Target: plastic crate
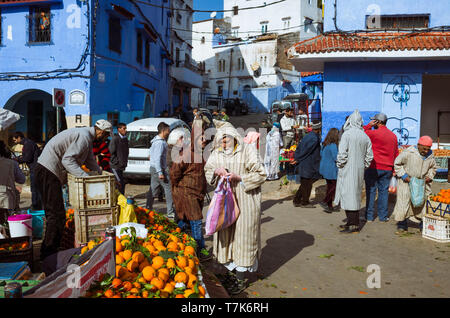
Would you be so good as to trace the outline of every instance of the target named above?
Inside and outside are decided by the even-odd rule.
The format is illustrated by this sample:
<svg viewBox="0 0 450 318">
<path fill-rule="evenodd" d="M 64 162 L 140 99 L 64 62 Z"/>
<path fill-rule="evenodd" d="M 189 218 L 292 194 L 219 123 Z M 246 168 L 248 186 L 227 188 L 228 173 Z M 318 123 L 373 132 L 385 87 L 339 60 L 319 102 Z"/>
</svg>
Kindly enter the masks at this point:
<svg viewBox="0 0 450 318">
<path fill-rule="evenodd" d="M 74 216 L 75 224 L 75 237 L 78 244 L 83 244 L 95 239 L 104 237 L 106 229 L 111 226 L 117 225 L 119 212 L 119 207 L 118 206 L 106 209 L 88 210 L 75 210 Z"/>
<path fill-rule="evenodd" d="M 0 263 L 7 263 L 23 261 L 27 261 L 31 269 L 33 269 L 33 242 L 31 236 L 23 236 L 21 237 L 17 237 L 4 239 L 0 239 L 0 247 L 4 244 L 14 244 L 28 242 L 28 248 L 17 250 L 10 251 L 6 250 L 7 251 L 0 250 Z"/>
<path fill-rule="evenodd" d="M 426 204 L 427 214 L 432 215 L 438 216 L 443 218 L 450 219 L 450 205 L 445 203 L 433 201 L 433 200 L 428 199 Z"/>
<path fill-rule="evenodd" d="M 440 157 L 435 157 L 435 159 L 436 165 L 438 169 L 448 169 L 448 157 L 438 156 Z"/>
<path fill-rule="evenodd" d="M 115 176 L 111 173 L 103 171 L 102 175 L 98 175 L 86 177 L 79 177 L 68 174 L 68 180 L 69 202 L 72 208 L 79 210 L 111 208 L 117 205 L 115 191 Z"/>
<path fill-rule="evenodd" d="M 423 227 L 422 236 L 425 238 L 435 241 L 435 242 L 446 243 L 450 242 L 450 220 L 442 218 L 438 216 L 426 214 L 423 218 Z"/>
</svg>

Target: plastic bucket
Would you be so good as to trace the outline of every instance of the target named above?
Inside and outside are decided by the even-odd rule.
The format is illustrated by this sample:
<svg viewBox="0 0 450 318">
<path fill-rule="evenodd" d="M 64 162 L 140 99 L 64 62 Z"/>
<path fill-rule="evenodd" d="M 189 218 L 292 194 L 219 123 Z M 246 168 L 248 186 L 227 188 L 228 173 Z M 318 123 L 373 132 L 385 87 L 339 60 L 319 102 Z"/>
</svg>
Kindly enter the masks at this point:
<svg viewBox="0 0 450 318">
<path fill-rule="evenodd" d="M 32 216 L 32 219 L 33 237 L 40 238 L 42 238 L 43 234 L 43 228 L 44 224 L 45 212 L 44 210 L 40 210 L 34 211 L 28 210 L 28 214 Z"/>
<path fill-rule="evenodd" d="M 16 215 L 10 216 L 8 217 L 9 229 L 11 238 L 16 237 L 28 236 L 32 236 L 32 215 L 27 214 L 23 214 L 21 215 Z"/>
</svg>

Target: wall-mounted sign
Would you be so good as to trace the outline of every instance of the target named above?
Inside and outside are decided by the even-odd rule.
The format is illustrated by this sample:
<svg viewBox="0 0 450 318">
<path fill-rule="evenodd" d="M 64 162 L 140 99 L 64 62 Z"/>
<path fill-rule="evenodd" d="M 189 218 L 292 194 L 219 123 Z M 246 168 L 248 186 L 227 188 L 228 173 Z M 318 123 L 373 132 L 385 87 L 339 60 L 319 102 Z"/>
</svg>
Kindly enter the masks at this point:
<svg viewBox="0 0 450 318">
<path fill-rule="evenodd" d="M 80 90 L 75 90 L 71 92 L 70 91 L 69 100 L 69 104 L 74 105 L 84 105 L 86 102 L 86 93 Z"/>
<path fill-rule="evenodd" d="M 63 89 L 54 88 L 53 90 L 53 94 L 52 99 L 54 108 L 55 107 L 64 107 L 65 105 L 65 90 Z"/>
</svg>

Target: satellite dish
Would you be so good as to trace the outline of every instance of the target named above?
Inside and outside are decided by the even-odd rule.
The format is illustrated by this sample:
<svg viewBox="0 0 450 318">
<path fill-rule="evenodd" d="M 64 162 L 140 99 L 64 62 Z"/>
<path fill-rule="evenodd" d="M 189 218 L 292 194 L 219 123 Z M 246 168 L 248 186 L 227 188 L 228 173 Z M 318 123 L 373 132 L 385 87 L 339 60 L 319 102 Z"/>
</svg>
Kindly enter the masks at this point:
<svg viewBox="0 0 450 318">
<path fill-rule="evenodd" d="M 215 11 L 211 13 L 210 16 L 210 17 L 214 19 L 216 17 L 217 13 L 217 11 L 216 13 Z"/>
</svg>

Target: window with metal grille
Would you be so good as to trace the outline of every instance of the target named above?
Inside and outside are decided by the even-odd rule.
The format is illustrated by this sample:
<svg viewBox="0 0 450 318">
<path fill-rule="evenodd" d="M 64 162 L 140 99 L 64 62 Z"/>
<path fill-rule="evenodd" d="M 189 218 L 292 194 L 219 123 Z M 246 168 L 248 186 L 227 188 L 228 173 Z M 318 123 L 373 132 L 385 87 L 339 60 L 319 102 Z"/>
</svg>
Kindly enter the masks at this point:
<svg viewBox="0 0 450 318">
<path fill-rule="evenodd" d="M 110 16 L 109 19 L 109 49 L 120 54 L 121 52 L 121 44 L 122 40 L 121 31 L 121 23 L 120 19 L 112 16 Z"/>
<path fill-rule="evenodd" d="M 393 16 L 389 15 L 375 16 L 366 16 L 366 28 L 369 29 L 394 30 L 401 29 L 414 29 L 429 28 L 429 23 L 430 17 L 427 13 L 423 15 L 399 15 Z"/>
<path fill-rule="evenodd" d="M 145 42 L 145 67 L 148 68 L 149 68 L 150 64 L 150 43 L 147 39 Z"/>
<path fill-rule="evenodd" d="M 51 42 L 51 16 L 49 7 L 30 7 L 30 13 L 28 17 L 28 26 L 29 38 L 28 43 L 47 43 Z"/>
<path fill-rule="evenodd" d="M 137 38 L 136 59 L 139 64 L 142 64 L 143 54 L 143 42 L 142 35 L 139 31 L 137 34 Z"/>
</svg>

